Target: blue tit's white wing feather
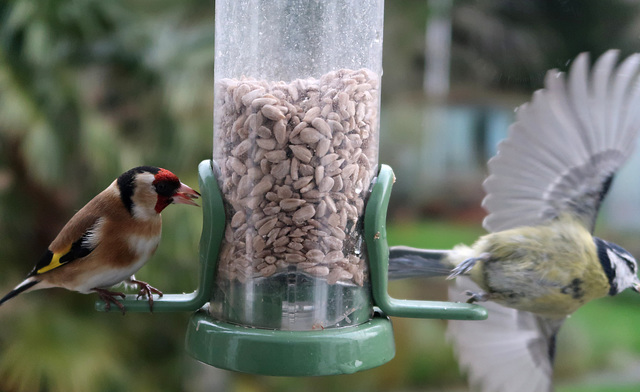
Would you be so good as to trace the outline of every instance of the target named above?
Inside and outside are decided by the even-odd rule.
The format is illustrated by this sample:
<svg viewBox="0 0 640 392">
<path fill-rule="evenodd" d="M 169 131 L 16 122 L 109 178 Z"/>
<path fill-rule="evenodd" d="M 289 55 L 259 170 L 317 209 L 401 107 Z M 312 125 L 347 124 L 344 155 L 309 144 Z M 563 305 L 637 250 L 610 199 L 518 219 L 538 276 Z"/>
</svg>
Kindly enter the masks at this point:
<svg viewBox="0 0 640 392">
<path fill-rule="evenodd" d="M 591 101 L 589 98 L 588 77 L 589 60 L 588 55 L 581 53 L 573 62 L 570 69 L 568 85 L 566 87 L 566 92 L 561 90 L 557 90 L 557 94 L 567 96 L 569 106 L 565 109 L 570 109 L 565 114 L 571 116 L 572 119 L 576 121 L 578 126 L 581 131 L 580 135 L 582 136 L 583 142 L 590 154 L 593 149 L 594 144 L 591 117 L 591 109 L 590 105 Z"/>
<path fill-rule="evenodd" d="M 453 342 L 455 351 L 459 359 L 461 369 L 467 373 L 472 390 L 488 392 L 539 392 L 552 390 L 552 359 L 556 334 L 563 320 L 550 321 L 530 313 L 507 308 L 492 302 L 487 302 L 482 304 L 488 309 L 488 320 L 470 322 L 449 320 L 448 335 Z M 456 285 L 449 289 L 450 300 L 466 300 L 465 290 L 480 291 L 479 287 L 467 278 L 459 277 L 456 281 Z"/>
<path fill-rule="evenodd" d="M 628 57 L 619 67 L 618 76 L 614 85 L 614 90 L 612 102 L 612 106 L 619 110 L 619 116 L 615 117 L 612 116 L 612 127 L 613 131 L 611 135 L 623 145 L 626 145 L 629 150 L 624 152 L 630 155 L 635 145 L 635 134 L 633 130 L 637 125 L 640 120 L 640 112 L 636 105 L 640 98 L 640 88 L 638 80 L 634 80 L 640 66 L 640 54 L 637 53 Z"/>
<path fill-rule="evenodd" d="M 489 213 L 484 222 L 484 227 L 490 231 L 499 231 L 519 226 L 539 224 L 565 213 L 572 214 L 592 231 L 600 204 L 610 185 L 614 174 L 632 153 L 639 129 L 640 88 L 638 84 L 639 55 L 632 55 L 616 68 L 618 51 L 612 50 L 600 56 L 590 74 L 587 54 L 580 54 L 571 66 L 568 78 L 554 70 L 548 72 L 545 81 L 545 88 L 534 93 L 533 100 L 518 109 L 515 123 L 510 127 L 508 137 L 499 145 L 498 154 L 488 163 L 490 175 L 483 184 L 487 194 L 482 204 Z"/>
<path fill-rule="evenodd" d="M 587 139 L 581 130 L 581 126 L 571 106 L 570 99 L 566 93 L 567 87 L 566 88 L 565 74 L 552 70 L 547 73 L 545 80 L 545 90 L 541 90 L 540 95 L 544 95 L 544 99 L 539 101 L 541 105 L 546 105 L 544 110 L 552 112 L 554 115 L 545 116 L 545 121 L 550 132 L 554 132 L 547 141 L 556 140 L 572 147 L 570 155 L 578 161 L 583 161 L 588 159 L 590 155 L 587 144 Z M 562 152 L 555 149 L 551 149 L 557 154 Z M 558 134 L 557 130 L 564 130 Z"/>
<path fill-rule="evenodd" d="M 555 173 L 568 165 L 574 164 L 582 157 L 587 156 L 582 149 L 577 149 L 570 154 L 566 154 L 554 147 L 554 143 L 562 143 L 568 145 L 580 145 L 580 137 L 573 132 L 565 132 L 558 134 L 557 129 L 570 128 L 572 124 L 567 122 L 567 118 L 563 116 L 562 111 L 558 112 L 551 102 L 558 95 L 551 90 L 539 90 L 534 93 L 532 101 L 528 104 L 521 106 L 517 113 L 518 120 L 512 127 L 511 138 L 506 140 L 504 145 L 518 146 L 522 149 L 527 150 L 536 163 L 540 164 L 541 153 L 545 159 L 545 165 Z M 561 80 L 561 75 L 549 73 L 547 79 Z M 553 111 L 552 117 L 546 114 Z"/>
<path fill-rule="evenodd" d="M 590 96 L 591 100 L 592 128 L 594 132 L 593 138 L 595 146 L 605 146 L 615 144 L 615 140 L 607 137 L 613 131 L 610 127 L 612 121 L 609 119 L 619 117 L 618 108 L 613 105 L 613 98 L 615 81 L 611 79 L 618 55 L 617 51 L 607 51 L 595 62 L 592 72 L 592 77 L 593 83 Z"/>
</svg>

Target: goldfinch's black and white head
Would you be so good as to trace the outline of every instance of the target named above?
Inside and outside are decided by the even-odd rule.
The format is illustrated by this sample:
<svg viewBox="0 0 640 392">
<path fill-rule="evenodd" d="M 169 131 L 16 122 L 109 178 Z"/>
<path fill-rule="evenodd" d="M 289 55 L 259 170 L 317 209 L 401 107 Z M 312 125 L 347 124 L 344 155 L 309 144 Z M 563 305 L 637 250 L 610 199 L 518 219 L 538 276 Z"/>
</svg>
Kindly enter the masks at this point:
<svg viewBox="0 0 640 392">
<path fill-rule="evenodd" d="M 165 169 L 149 166 L 141 166 L 129 170 L 121 175 L 116 181 L 120 193 L 120 197 L 124 205 L 134 218 L 146 220 L 154 217 L 170 204 L 180 204 L 197 205 L 193 200 L 199 197 L 199 193 L 181 182 L 176 175 Z"/>
<path fill-rule="evenodd" d="M 610 295 L 615 295 L 629 288 L 640 293 L 640 281 L 637 276 L 637 263 L 634 257 L 627 251 L 623 248 L 613 243 L 594 237 L 599 259 L 610 283 Z"/>
</svg>

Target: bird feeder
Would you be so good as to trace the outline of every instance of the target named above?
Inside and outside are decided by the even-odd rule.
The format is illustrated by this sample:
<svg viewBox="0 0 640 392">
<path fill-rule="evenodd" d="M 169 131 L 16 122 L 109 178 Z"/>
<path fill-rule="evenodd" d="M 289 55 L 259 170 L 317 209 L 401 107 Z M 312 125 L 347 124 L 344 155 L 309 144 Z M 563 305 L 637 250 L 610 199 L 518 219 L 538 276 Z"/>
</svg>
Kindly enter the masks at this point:
<svg viewBox="0 0 640 392">
<path fill-rule="evenodd" d="M 378 163 L 380 91 L 382 59 L 383 0 L 311 1 L 217 0 L 216 4 L 214 142 L 213 160 L 203 161 L 198 168 L 204 218 L 200 250 L 200 287 L 190 295 L 167 294 L 154 300 L 154 311 L 196 311 L 188 324 L 186 350 L 199 361 L 221 368 L 250 373 L 283 376 L 302 376 L 352 373 L 384 364 L 396 354 L 389 316 L 448 319 L 485 319 L 486 311 L 480 306 L 445 302 L 402 300 L 392 298 L 387 294 L 388 248 L 385 228 L 386 212 L 394 177 L 390 167 Z M 149 311 L 148 304 L 129 297 L 122 302 L 128 311 Z"/>
</svg>

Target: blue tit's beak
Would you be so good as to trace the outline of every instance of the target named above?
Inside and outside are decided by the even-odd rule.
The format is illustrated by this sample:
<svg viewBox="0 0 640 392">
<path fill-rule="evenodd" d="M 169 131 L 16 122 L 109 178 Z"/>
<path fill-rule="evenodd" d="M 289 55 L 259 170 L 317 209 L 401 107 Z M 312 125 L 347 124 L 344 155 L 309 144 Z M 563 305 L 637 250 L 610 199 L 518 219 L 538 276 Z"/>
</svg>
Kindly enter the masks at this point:
<svg viewBox="0 0 640 392">
<path fill-rule="evenodd" d="M 634 291 L 638 293 L 640 293 L 640 282 L 637 282 L 633 284 L 631 288 Z"/>
</svg>

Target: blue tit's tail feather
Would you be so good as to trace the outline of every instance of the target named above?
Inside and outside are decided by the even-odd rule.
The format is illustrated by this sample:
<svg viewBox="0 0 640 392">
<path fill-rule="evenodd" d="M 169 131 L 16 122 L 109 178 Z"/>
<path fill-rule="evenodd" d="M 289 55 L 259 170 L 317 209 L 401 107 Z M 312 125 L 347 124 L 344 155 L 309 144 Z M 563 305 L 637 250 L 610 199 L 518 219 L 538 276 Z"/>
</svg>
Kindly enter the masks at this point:
<svg viewBox="0 0 640 392">
<path fill-rule="evenodd" d="M 0 305 L 19 294 L 24 292 L 30 289 L 41 281 L 33 278 L 28 278 L 21 283 L 12 290 L 1 299 L 0 300 Z"/>
<path fill-rule="evenodd" d="M 404 246 L 395 246 L 390 248 L 389 259 L 389 269 L 388 278 L 391 280 L 415 277 L 437 277 L 448 276 L 452 271 L 455 266 L 451 262 L 448 256 L 453 252 L 450 250 L 433 250 L 413 248 Z"/>
</svg>

